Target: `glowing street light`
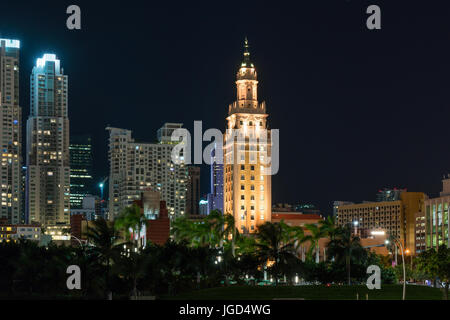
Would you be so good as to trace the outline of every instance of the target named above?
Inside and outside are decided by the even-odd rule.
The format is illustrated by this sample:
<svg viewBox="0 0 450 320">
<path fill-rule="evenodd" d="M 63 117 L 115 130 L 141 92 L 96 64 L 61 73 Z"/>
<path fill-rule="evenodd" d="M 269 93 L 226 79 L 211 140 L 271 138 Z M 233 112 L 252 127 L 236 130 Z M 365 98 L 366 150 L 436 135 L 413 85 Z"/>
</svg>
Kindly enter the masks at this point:
<svg viewBox="0 0 450 320">
<path fill-rule="evenodd" d="M 101 191 L 101 200 L 103 200 L 103 192 L 104 184 L 103 183 L 99 183 L 99 187 Z"/>
<path fill-rule="evenodd" d="M 403 246 L 401 242 L 394 238 L 393 239 L 394 245 L 398 245 L 400 247 L 402 256 L 403 274 L 403 295 L 402 300 L 405 300 L 406 286 L 406 272 L 405 268 L 404 251 Z M 386 239 L 385 242 L 386 246 L 387 245 L 391 242 L 390 241 Z M 409 253 L 409 250 L 408 251 Z"/>
</svg>

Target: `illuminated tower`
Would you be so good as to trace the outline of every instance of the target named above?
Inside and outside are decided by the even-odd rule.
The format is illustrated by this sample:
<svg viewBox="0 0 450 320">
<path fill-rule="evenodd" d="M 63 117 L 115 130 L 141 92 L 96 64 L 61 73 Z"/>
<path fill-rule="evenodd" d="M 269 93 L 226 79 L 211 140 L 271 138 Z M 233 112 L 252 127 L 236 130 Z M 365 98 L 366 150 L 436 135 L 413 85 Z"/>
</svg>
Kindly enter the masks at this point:
<svg viewBox="0 0 450 320">
<path fill-rule="evenodd" d="M 250 59 L 249 44 L 245 38 L 244 53 L 244 59 L 239 69 L 236 82 L 237 92 L 237 100 L 230 105 L 227 120 L 227 133 L 225 134 L 224 151 L 224 213 L 234 215 L 236 226 L 241 233 L 254 233 L 257 227 L 267 221 L 271 221 L 271 176 L 266 174 L 268 167 L 266 158 L 271 156 L 270 135 L 266 129 L 268 128 L 267 121 L 266 107 L 264 102 L 259 103 L 257 96 L 257 74 L 254 66 Z M 235 136 L 237 131 L 239 137 L 231 139 L 231 135 Z M 266 139 L 259 140 L 266 135 Z"/>
<path fill-rule="evenodd" d="M 54 54 L 46 54 L 41 58 L 37 59 L 37 63 L 32 72 L 30 80 L 30 115 L 27 121 L 27 208 L 29 222 L 35 221 L 47 226 L 65 225 L 70 223 L 70 178 L 69 155 L 69 141 L 68 96 L 68 76 L 63 74 L 63 70 L 60 66 L 60 62 Z"/>
<path fill-rule="evenodd" d="M 0 149 L 0 156 L 1 160 L 0 169 L 0 194 L 1 200 L 0 215 L 0 219 L 5 219 L 12 224 L 17 224 L 23 221 L 23 211 L 21 203 L 21 187 L 22 181 L 21 152 L 22 144 L 21 137 L 22 125 L 21 108 L 19 105 L 19 58 L 20 44 L 19 40 L 0 39 Z"/>
</svg>

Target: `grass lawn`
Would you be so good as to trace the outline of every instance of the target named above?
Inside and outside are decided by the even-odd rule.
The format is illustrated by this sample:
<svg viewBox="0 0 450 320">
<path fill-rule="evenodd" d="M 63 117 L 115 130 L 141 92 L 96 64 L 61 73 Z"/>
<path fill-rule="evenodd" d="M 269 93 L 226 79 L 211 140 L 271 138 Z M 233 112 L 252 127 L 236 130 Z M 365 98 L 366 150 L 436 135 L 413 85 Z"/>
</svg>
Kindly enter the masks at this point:
<svg viewBox="0 0 450 320">
<path fill-rule="evenodd" d="M 343 286 L 334 285 L 329 287 L 318 285 L 309 285 L 307 286 L 238 286 L 222 287 L 198 290 L 188 293 L 184 293 L 174 297 L 163 296 L 159 299 L 190 300 L 271 300 L 275 298 L 303 298 L 306 300 L 356 300 L 356 295 L 358 292 L 360 300 L 365 300 L 367 293 L 369 300 L 402 300 L 402 285 L 382 285 L 381 290 L 368 290 L 365 285 Z M 430 287 L 411 285 L 407 285 L 406 290 L 406 300 L 442 300 L 442 290 Z"/>
</svg>

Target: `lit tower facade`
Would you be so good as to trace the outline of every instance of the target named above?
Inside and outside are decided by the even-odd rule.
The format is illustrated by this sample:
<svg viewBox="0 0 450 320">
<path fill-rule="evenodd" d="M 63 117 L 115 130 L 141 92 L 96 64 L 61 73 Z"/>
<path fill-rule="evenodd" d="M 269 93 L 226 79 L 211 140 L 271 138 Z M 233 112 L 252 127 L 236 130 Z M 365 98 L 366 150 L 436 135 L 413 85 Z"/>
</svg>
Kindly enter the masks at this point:
<svg viewBox="0 0 450 320">
<path fill-rule="evenodd" d="M 63 74 L 63 70 L 60 66 L 60 62 L 54 54 L 46 54 L 41 58 L 37 59 L 37 63 L 32 72 L 30 80 L 30 115 L 27 121 L 27 208 L 29 222 L 35 221 L 47 226 L 64 225 L 70 223 L 70 177 L 69 154 L 69 137 L 68 100 L 68 76 Z"/>
<path fill-rule="evenodd" d="M 23 211 L 21 203 L 21 185 L 22 181 L 21 152 L 22 145 L 21 136 L 22 125 L 21 108 L 19 105 L 19 57 L 20 43 L 18 40 L 0 39 L 0 149 L 0 162 L 0 195 L 1 199 L 0 218 L 6 219 L 10 224 L 17 224 L 23 221 Z"/>
<path fill-rule="evenodd" d="M 230 105 L 227 120 L 227 131 L 225 135 L 224 148 L 224 213 L 234 215 L 236 226 L 241 233 L 254 233 L 259 225 L 271 220 L 271 175 L 266 174 L 271 167 L 265 163 L 271 155 L 270 134 L 268 130 L 266 107 L 265 102 L 259 103 L 257 93 L 257 73 L 253 64 L 250 60 L 250 55 L 248 42 L 245 38 L 244 53 L 244 59 L 239 69 L 236 82 L 237 92 L 237 100 Z"/>
</svg>

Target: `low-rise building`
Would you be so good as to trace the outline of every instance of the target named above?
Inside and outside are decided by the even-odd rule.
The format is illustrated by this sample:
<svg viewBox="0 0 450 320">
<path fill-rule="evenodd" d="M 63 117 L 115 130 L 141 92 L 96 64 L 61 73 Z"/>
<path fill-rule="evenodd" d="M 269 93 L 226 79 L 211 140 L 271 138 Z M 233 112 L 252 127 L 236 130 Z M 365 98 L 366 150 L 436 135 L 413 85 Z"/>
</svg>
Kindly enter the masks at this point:
<svg viewBox="0 0 450 320">
<path fill-rule="evenodd" d="M 40 225 L 36 224 L 29 224 L 31 225 L 23 224 L 8 224 L 3 221 L 0 224 L 0 242 L 6 241 L 4 242 L 16 241 L 20 239 L 30 240 L 35 241 L 40 241 L 41 237 L 41 229 Z"/>
<path fill-rule="evenodd" d="M 425 246 L 426 249 L 432 248 L 436 248 L 440 245 L 444 244 L 450 247 L 449 234 L 449 222 L 448 224 L 449 216 L 450 194 L 450 176 L 448 176 L 442 180 L 443 187 L 439 197 L 425 200 L 424 205 L 424 213 L 416 218 L 416 232 L 424 238 Z M 423 241 L 420 242 L 423 246 Z"/>
<path fill-rule="evenodd" d="M 400 193 L 399 200 L 375 202 L 366 202 L 357 204 L 337 205 L 335 217 L 338 225 L 351 224 L 356 230 L 360 229 L 375 230 L 381 229 L 386 231 L 387 234 L 400 240 L 408 251 L 415 255 L 416 243 L 416 215 L 423 210 L 424 202 L 428 197 L 422 192 L 407 192 L 405 191 Z"/>
</svg>

